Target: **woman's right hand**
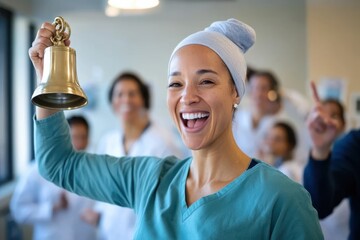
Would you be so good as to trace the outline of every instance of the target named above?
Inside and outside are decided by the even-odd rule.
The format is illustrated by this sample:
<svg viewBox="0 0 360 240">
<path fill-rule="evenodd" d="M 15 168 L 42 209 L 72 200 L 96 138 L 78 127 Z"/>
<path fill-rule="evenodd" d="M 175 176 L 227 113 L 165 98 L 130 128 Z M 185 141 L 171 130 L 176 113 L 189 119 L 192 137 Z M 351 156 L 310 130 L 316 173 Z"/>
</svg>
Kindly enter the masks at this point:
<svg viewBox="0 0 360 240">
<path fill-rule="evenodd" d="M 54 35 L 56 30 L 54 25 L 48 22 L 44 22 L 41 27 L 38 31 L 35 39 L 32 44 L 32 46 L 29 50 L 29 56 L 32 62 L 36 72 L 38 85 L 41 81 L 43 73 L 43 69 L 44 63 L 43 64 L 44 57 L 44 53 L 46 48 L 52 46 L 53 44 L 50 39 Z M 36 116 L 38 120 L 45 118 L 57 112 L 59 110 L 51 109 L 47 109 L 39 107 L 36 107 Z M 66 40 L 64 43 L 66 47 L 70 45 L 70 40 Z"/>
<path fill-rule="evenodd" d="M 48 22 L 44 22 L 41 27 L 38 31 L 35 39 L 32 44 L 32 46 L 29 50 L 29 55 L 34 67 L 35 68 L 38 81 L 39 84 L 41 80 L 43 73 L 43 66 L 44 52 L 46 48 L 52 46 L 53 44 L 49 38 L 55 35 L 55 26 L 52 24 Z M 69 46 L 70 42 L 69 40 L 66 40 L 65 43 L 66 46 Z"/>
<path fill-rule="evenodd" d="M 307 121 L 307 125 L 310 135 L 312 142 L 312 147 L 311 154 L 314 159 L 319 160 L 326 160 L 331 150 L 331 147 L 336 138 L 341 127 L 338 123 L 325 114 L 317 92 L 315 84 L 311 81 L 311 86 L 314 100 L 316 105 L 310 112 Z"/>
</svg>

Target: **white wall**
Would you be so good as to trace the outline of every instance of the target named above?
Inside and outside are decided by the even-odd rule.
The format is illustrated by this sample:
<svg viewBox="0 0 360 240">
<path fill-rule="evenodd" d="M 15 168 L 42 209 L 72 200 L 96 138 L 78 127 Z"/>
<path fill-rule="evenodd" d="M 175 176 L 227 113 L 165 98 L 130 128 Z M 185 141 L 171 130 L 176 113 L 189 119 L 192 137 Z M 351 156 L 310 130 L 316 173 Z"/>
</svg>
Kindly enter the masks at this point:
<svg viewBox="0 0 360 240">
<path fill-rule="evenodd" d="M 308 59 L 309 79 L 313 80 L 317 82 L 324 77 L 337 78 L 345 80 L 345 91 L 344 102 L 348 115 L 348 128 L 355 128 L 360 126 L 360 114 L 355 114 L 352 97 L 355 94 L 360 97 L 360 41 L 360 1 L 356 0 L 345 0 L 341 4 L 335 2 L 325 3 L 319 0 L 315 3 L 309 1 L 307 8 L 308 15 L 307 19 L 308 25 Z"/>
<path fill-rule="evenodd" d="M 93 139 L 97 139 L 105 131 L 114 127 L 117 123 L 111 112 L 107 100 L 107 91 L 111 81 L 120 71 L 128 69 L 137 71 L 151 84 L 153 96 L 153 116 L 166 124 L 170 124 L 166 106 L 167 66 L 169 57 L 173 49 L 178 42 L 189 34 L 207 27 L 213 21 L 235 17 L 254 27 L 257 33 L 257 42 L 247 55 L 248 62 L 256 68 L 264 68 L 274 70 L 286 87 L 295 88 L 304 93 L 306 74 L 306 24 L 305 1 L 297 1 L 293 3 L 288 3 L 284 0 L 270 4 L 249 2 L 225 2 L 221 3 L 213 2 L 202 3 L 166 2 L 162 4 L 160 8 L 148 14 L 110 18 L 99 12 L 73 12 L 62 14 L 72 28 L 72 46 L 77 52 L 78 76 L 81 85 L 85 87 L 94 84 L 98 90 L 98 104 L 95 111 L 82 110 L 69 112 L 70 115 L 79 112 L 84 113 L 90 118 L 93 129 Z"/>
</svg>

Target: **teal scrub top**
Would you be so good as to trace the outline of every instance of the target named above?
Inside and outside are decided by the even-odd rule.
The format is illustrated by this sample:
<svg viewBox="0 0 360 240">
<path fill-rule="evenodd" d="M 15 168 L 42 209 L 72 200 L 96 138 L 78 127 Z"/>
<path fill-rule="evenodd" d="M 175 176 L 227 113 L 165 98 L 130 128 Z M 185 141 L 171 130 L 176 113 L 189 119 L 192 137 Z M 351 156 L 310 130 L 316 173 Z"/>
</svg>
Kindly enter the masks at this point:
<svg viewBox="0 0 360 240">
<path fill-rule="evenodd" d="M 285 239 L 323 239 L 318 220 L 317 213 L 312 206 L 309 195 L 302 186 L 292 181 L 275 169 L 260 161 L 217 192 L 201 198 L 188 207 L 186 201 L 185 184 L 192 158 L 188 158 L 181 161 L 171 156 L 164 159 L 152 157 L 125 157 L 117 158 L 107 155 L 97 155 L 73 150 L 68 127 L 64 114 L 60 112 L 39 121 L 35 120 L 35 154 L 39 167 L 40 172 L 45 178 L 59 186 L 83 196 L 110 203 L 134 209 L 138 217 L 138 224 L 135 239 Z"/>
</svg>

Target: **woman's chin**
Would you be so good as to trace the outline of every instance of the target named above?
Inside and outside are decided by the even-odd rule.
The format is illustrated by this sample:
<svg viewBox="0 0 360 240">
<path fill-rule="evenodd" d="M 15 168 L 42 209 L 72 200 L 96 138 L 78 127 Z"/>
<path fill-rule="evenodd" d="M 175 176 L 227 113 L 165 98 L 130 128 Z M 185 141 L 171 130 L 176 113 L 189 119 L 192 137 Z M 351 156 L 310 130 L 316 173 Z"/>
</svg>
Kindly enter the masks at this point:
<svg viewBox="0 0 360 240">
<path fill-rule="evenodd" d="M 199 150 L 203 148 L 203 144 L 202 140 L 200 143 L 200 141 L 188 140 L 183 139 L 183 141 L 186 147 L 193 151 Z"/>
</svg>

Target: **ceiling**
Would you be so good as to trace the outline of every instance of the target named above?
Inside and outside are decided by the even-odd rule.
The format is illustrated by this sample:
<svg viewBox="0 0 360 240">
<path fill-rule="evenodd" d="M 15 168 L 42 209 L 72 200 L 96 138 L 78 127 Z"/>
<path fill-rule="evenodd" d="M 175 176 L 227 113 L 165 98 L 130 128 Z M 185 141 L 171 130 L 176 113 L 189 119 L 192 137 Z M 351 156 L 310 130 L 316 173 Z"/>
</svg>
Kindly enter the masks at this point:
<svg viewBox="0 0 360 240">
<path fill-rule="evenodd" d="M 42 21 L 57 15 L 75 11 L 80 12 L 84 12 L 88 11 L 93 12 L 104 12 L 107 0 L 0 0 L 0 7 L 4 6 L 26 16 Z M 164 10 L 174 10 L 173 6 L 175 5 L 204 4 L 222 4 L 234 2 L 244 3 L 245 2 L 253 4 L 272 4 L 270 5 L 279 4 L 291 4 L 292 1 L 286 0 L 160 0 L 160 4 Z M 342 5 L 345 4 L 360 4 L 360 0 L 301 0 L 306 2 L 307 5 L 328 4 Z M 296 0 L 295 2 L 300 0 Z"/>
<path fill-rule="evenodd" d="M 0 7 L 3 6 L 24 15 L 35 18 L 40 19 L 49 18 L 47 17 L 57 15 L 60 13 L 65 13 L 71 11 L 92 11 L 94 12 L 99 11 L 103 12 L 107 3 L 107 0 L 0 0 Z M 205 4 L 209 2 L 223 3 L 228 2 L 235 2 L 238 0 L 160 0 L 160 4 L 162 5 L 178 3 L 183 4 L 193 4 L 191 3 L 200 4 Z M 254 1 L 260 1 L 258 0 L 251 0 Z"/>
</svg>

